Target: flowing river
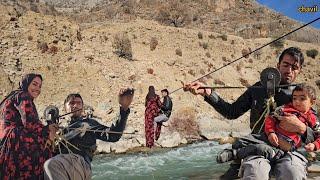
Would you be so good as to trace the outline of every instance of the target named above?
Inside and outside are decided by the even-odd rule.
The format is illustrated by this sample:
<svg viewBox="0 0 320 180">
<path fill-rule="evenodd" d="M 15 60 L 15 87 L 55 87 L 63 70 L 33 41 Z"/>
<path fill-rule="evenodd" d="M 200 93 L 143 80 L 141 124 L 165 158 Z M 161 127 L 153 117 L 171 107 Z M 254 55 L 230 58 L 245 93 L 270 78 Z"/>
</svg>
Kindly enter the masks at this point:
<svg viewBox="0 0 320 180">
<path fill-rule="evenodd" d="M 217 142 L 207 141 L 193 144 L 183 147 L 148 153 L 139 153 L 124 155 L 103 155 L 95 156 L 93 163 L 93 179 L 99 180 L 106 179 L 122 179 L 139 180 L 143 179 L 147 180 L 152 179 L 217 179 L 228 168 L 228 164 L 217 164 L 215 159 L 218 152 L 223 149 L 231 145 L 218 145 Z"/>
<path fill-rule="evenodd" d="M 101 155 L 95 156 L 93 163 L 93 180 L 100 180 L 111 179 L 140 180 L 167 179 L 178 180 L 207 179 L 219 179 L 219 176 L 223 174 L 229 167 L 228 163 L 222 164 L 217 164 L 215 159 L 218 152 L 223 149 L 231 146 L 230 144 L 220 145 L 216 142 L 212 141 L 206 141 L 202 142 L 196 143 L 182 147 L 170 149 L 164 149 L 159 151 L 144 153 L 136 153 L 121 155 Z M 310 174 L 307 179 L 320 179 L 319 174 Z"/>
</svg>

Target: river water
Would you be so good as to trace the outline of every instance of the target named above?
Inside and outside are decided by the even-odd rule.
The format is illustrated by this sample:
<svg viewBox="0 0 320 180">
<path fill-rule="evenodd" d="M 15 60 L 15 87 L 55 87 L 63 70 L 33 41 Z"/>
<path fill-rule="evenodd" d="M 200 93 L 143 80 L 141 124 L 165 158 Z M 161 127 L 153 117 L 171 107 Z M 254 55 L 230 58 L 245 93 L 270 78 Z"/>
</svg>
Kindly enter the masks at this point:
<svg viewBox="0 0 320 180">
<path fill-rule="evenodd" d="M 217 164 L 215 159 L 218 152 L 223 149 L 231 145 L 218 145 L 217 142 L 205 141 L 178 148 L 146 153 L 138 153 L 126 155 L 103 155 L 95 156 L 93 163 L 93 179 L 99 180 L 106 179 L 122 179 L 139 180 L 143 179 L 147 180 L 152 179 L 216 179 L 225 172 L 228 167 L 228 164 Z"/>
<path fill-rule="evenodd" d="M 165 179 L 179 180 L 218 179 L 229 167 L 228 163 L 222 164 L 217 164 L 215 159 L 218 152 L 225 148 L 230 147 L 230 144 L 220 145 L 216 142 L 212 141 L 201 142 L 192 144 L 182 147 L 171 149 L 163 149 L 146 153 L 140 153 L 116 155 L 101 155 L 95 156 L 92 166 L 93 170 L 93 179 L 96 180 L 114 179 L 127 180 L 140 180 Z M 319 174 L 309 174 L 308 179 L 320 179 Z M 320 165 L 318 161 L 316 164 Z"/>
</svg>

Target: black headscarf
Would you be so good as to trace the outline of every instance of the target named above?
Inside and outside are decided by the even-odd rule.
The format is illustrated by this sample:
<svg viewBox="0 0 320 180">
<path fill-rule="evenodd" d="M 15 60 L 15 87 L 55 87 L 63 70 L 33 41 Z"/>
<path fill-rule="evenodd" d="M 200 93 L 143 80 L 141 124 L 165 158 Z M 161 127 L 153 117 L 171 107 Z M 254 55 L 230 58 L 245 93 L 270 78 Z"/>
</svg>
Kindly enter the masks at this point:
<svg viewBox="0 0 320 180">
<path fill-rule="evenodd" d="M 155 90 L 154 86 L 149 86 L 149 90 L 147 95 L 146 98 L 145 102 L 145 106 L 147 106 L 147 102 L 152 98 L 156 96 Z"/>
<path fill-rule="evenodd" d="M 6 101 L 4 100 L 6 100 L 14 95 L 18 92 L 22 91 L 26 92 L 28 91 L 28 87 L 31 83 L 34 78 L 39 77 L 42 81 L 42 76 L 40 74 L 30 73 L 31 74 L 27 74 L 23 76 L 21 81 L 19 82 L 19 86 L 18 90 L 15 90 L 13 91 L 1 101 L 0 106 Z"/>
<path fill-rule="evenodd" d="M 31 83 L 34 78 L 39 77 L 41 80 L 42 82 L 42 76 L 40 74 L 30 73 L 31 74 L 26 74 L 22 79 L 19 84 L 19 88 L 18 89 L 23 91 L 26 92 L 28 91 L 28 87 Z"/>
</svg>

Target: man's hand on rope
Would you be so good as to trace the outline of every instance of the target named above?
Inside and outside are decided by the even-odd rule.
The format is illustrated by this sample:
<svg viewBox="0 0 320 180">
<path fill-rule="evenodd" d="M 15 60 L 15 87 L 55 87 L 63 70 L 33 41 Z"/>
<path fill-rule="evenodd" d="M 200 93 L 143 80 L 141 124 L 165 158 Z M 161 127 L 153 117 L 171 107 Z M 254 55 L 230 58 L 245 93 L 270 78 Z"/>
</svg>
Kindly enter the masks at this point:
<svg viewBox="0 0 320 180">
<path fill-rule="evenodd" d="M 304 134 L 306 130 L 306 125 L 299 120 L 295 115 L 287 113 L 284 113 L 284 115 L 279 117 L 280 122 L 279 126 L 286 131 L 291 132 L 302 134 Z"/>
<path fill-rule="evenodd" d="M 212 90 L 210 89 L 200 89 L 200 87 L 204 87 L 204 84 L 199 82 L 200 81 L 195 81 L 195 82 L 184 84 L 182 81 L 183 89 L 184 91 L 188 91 L 195 95 L 209 96 L 212 92 Z"/>
</svg>

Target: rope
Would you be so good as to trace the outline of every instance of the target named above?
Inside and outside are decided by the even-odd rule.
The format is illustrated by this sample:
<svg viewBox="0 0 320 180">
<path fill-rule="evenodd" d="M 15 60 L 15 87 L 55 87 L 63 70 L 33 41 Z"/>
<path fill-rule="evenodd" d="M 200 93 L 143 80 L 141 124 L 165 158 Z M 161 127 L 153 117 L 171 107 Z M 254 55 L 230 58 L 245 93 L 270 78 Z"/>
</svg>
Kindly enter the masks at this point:
<svg viewBox="0 0 320 180">
<path fill-rule="evenodd" d="M 86 132 L 101 132 L 103 135 L 103 133 L 118 134 L 124 134 L 139 135 L 143 135 L 141 134 L 136 134 L 134 131 L 133 133 L 125 132 L 109 131 L 107 130 L 97 130 L 85 129 L 82 127 L 78 128 L 69 128 L 67 129 L 74 130 L 79 130 L 81 133 Z"/>
<path fill-rule="evenodd" d="M 251 133 L 254 132 L 254 131 L 257 126 L 261 121 L 262 120 L 263 120 L 262 124 L 258 132 L 259 133 L 261 133 L 262 129 L 262 128 L 264 125 L 265 121 L 264 121 L 267 115 L 268 116 L 270 114 L 271 110 L 271 108 L 274 109 L 276 108 L 276 103 L 273 96 L 269 98 L 266 102 L 266 107 L 265 109 L 259 118 L 258 121 L 256 121 L 252 129 Z"/>
<path fill-rule="evenodd" d="M 211 72 L 208 73 L 193 81 L 192 82 L 198 81 L 199 80 L 204 77 L 205 77 L 226 67 L 230 65 L 255 52 L 258 51 L 263 48 L 281 39 L 299 30 L 317 21 L 320 19 L 320 17 L 319 17 L 315 19 L 306 24 L 303 25 L 297 28 L 292 31 L 289 32 L 284 35 L 283 35 L 276 39 L 256 49 L 255 50 L 248 53 L 228 63 L 227 64 L 220 67 L 216 69 Z M 170 94 L 172 94 L 179 90 L 183 88 L 184 87 L 181 87 L 171 92 Z"/>
</svg>

